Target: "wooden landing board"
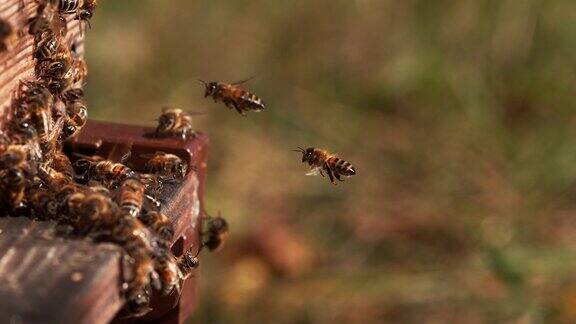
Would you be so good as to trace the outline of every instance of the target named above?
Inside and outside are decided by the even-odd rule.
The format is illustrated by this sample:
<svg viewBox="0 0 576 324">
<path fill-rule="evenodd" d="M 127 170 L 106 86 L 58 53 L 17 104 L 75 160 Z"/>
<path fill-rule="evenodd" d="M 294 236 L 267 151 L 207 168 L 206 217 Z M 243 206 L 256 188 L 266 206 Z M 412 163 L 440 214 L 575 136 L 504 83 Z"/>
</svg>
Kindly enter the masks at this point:
<svg viewBox="0 0 576 324">
<path fill-rule="evenodd" d="M 26 218 L 0 218 L 0 323 L 95 323 L 107 323 L 113 320 L 123 304 L 120 292 L 120 250 L 112 244 L 97 244 L 83 240 L 61 238 L 54 234 L 54 223 L 33 221 Z M 78 137 L 66 145 L 66 150 L 87 154 L 96 154 L 106 157 L 119 150 L 130 149 L 137 158 L 142 152 L 160 151 L 177 154 L 188 161 L 190 168 L 194 167 L 197 171 L 190 171 L 183 182 L 177 185 L 167 185 L 160 198 L 165 201 L 161 210 L 171 218 L 175 229 L 175 238 L 172 250 L 177 255 L 199 246 L 201 218 L 204 209 L 202 205 L 208 138 L 201 134 L 193 139 L 184 141 L 180 139 L 152 139 L 146 136 L 152 130 L 144 127 L 89 121 Z M 181 323 L 194 310 L 197 300 L 198 268 L 184 284 L 180 300 L 175 294 L 167 297 L 152 296 L 153 311 L 143 319 L 162 321 L 166 323 Z M 137 171 L 141 166 L 141 162 L 135 157 L 133 164 Z"/>
</svg>

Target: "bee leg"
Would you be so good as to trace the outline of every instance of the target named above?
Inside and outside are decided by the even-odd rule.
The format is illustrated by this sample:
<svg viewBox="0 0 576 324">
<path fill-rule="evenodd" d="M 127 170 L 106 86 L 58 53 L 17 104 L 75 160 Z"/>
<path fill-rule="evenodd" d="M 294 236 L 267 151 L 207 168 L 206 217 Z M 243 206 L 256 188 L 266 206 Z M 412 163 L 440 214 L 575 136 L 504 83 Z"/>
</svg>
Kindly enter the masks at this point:
<svg viewBox="0 0 576 324">
<path fill-rule="evenodd" d="M 333 174 L 331 170 L 328 166 L 328 165 L 325 164 L 324 166 L 325 170 L 327 173 L 329 177 L 332 184 L 336 185 L 336 182 L 335 184 Z"/>
<path fill-rule="evenodd" d="M 322 177 L 326 177 L 325 176 L 322 170 L 320 168 L 319 173 Z"/>
<path fill-rule="evenodd" d="M 334 175 L 336 179 L 342 182 L 345 180 L 342 180 L 339 173 L 335 172 L 334 171 Z"/>
</svg>

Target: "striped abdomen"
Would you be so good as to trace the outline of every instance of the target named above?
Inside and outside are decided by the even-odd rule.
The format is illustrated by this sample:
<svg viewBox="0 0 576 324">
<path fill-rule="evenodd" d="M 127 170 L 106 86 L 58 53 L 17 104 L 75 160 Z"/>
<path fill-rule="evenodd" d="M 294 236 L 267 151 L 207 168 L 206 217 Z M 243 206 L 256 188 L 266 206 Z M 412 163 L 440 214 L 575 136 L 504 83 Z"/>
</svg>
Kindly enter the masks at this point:
<svg viewBox="0 0 576 324">
<path fill-rule="evenodd" d="M 354 175 L 356 171 L 352 164 L 344 160 L 337 157 L 329 157 L 326 161 L 327 164 L 330 169 L 335 173 L 346 176 L 350 176 Z"/>
<path fill-rule="evenodd" d="M 135 218 L 140 212 L 143 204 L 145 187 L 139 180 L 135 179 L 127 179 L 122 185 L 120 193 L 120 206 L 123 212 Z"/>
<path fill-rule="evenodd" d="M 243 107 L 247 107 L 249 110 L 260 111 L 264 110 L 265 106 L 263 102 L 260 98 L 253 94 L 246 91 L 242 91 L 242 95 L 240 97 L 240 102 Z"/>
<path fill-rule="evenodd" d="M 81 5 L 84 2 L 81 0 L 59 0 L 59 2 L 58 9 L 60 13 L 68 14 L 75 13 Z"/>
</svg>

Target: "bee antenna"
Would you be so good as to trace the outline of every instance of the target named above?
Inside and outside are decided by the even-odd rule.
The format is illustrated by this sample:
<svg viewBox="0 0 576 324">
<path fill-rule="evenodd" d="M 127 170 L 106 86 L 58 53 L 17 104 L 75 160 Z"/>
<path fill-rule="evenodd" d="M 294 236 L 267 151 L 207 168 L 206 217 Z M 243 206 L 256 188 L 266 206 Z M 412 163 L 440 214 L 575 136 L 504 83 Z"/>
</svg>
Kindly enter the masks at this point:
<svg viewBox="0 0 576 324">
<path fill-rule="evenodd" d="M 200 79 L 198 79 L 199 82 L 205 86 L 208 86 L 208 83 L 207 82 Z"/>
</svg>

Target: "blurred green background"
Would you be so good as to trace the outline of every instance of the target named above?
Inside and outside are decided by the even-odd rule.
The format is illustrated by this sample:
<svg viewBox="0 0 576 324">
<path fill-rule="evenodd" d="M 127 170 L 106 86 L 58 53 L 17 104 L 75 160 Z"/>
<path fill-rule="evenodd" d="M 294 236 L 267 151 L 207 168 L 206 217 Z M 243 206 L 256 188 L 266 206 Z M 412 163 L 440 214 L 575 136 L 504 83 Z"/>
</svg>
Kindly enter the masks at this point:
<svg viewBox="0 0 576 324">
<path fill-rule="evenodd" d="M 576 2 L 533 0 L 446 0 L 218 1 L 102 0 L 87 38 L 87 57 L 90 69 L 87 86 L 91 118 L 152 125 L 162 106 L 169 105 L 207 113 L 195 118 L 196 128 L 211 135 L 206 205 L 213 215 L 220 209 L 231 224 L 231 241 L 221 253 L 203 256 L 200 306 L 190 321 L 218 323 L 495 323 L 576 322 L 576 119 L 574 99 L 576 80 Z M 203 98 L 203 89 L 196 79 L 234 81 L 257 76 L 245 86 L 264 99 L 269 110 L 245 117 Z M 359 174 L 334 188 L 323 178 L 303 176 L 307 169 L 291 149 L 298 145 L 322 147 L 338 153 L 356 166 Z"/>
</svg>

